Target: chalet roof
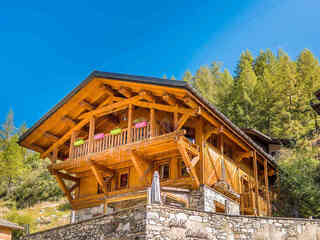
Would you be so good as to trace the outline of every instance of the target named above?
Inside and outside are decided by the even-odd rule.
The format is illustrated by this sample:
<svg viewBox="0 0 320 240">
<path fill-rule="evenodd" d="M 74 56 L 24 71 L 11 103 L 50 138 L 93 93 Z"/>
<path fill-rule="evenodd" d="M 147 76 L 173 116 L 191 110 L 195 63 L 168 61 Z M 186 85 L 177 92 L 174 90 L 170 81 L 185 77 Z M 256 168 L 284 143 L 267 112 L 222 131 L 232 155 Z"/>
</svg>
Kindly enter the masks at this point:
<svg viewBox="0 0 320 240">
<path fill-rule="evenodd" d="M 281 144 L 281 140 L 280 139 L 276 139 L 272 138 L 269 136 L 255 129 L 249 128 L 246 128 L 242 129 L 246 134 L 250 136 L 253 135 L 257 137 L 261 140 L 269 144 L 276 144 L 280 145 Z"/>
<path fill-rule="evenodd" d="M 16 224 L 3 219 L 0 219 L 0 226 L 3 227 L 9 228 L 13 230 L 23 230 L 24 228 Z"/>
<path fill-rule="evenodd" d="M 83 88 L 87 85 L 95 78 L 99 78 L 112 79 L 120 81 L 138 83 L 146 84 L 150 84 L 160 86 L 184 89 L 190 92 L 212 111 L 216 116 L 226 123 L 226 125 L 232 129 L 236 135 L 244 140 L 261 154 L 268 159 L 268 160 L 274 167 L 278 167 L 272 156 L 267 153 L 250 138 L 250 137 L 234 124 L 223 114 L 219 111 L 210 103 L 201 96 L 191 85 L 184 81 L 178 80 L 171 80 L 159 78 L 130 75 L 125 74 L 113 73 L 97 71 L 93 71 L 90 75 L 56 105 L 38 121 L 21 136 L 19 140 L 19 145 L 34 131 L 45 121 L 58 110 L 74 96 Z"/>
</svg>

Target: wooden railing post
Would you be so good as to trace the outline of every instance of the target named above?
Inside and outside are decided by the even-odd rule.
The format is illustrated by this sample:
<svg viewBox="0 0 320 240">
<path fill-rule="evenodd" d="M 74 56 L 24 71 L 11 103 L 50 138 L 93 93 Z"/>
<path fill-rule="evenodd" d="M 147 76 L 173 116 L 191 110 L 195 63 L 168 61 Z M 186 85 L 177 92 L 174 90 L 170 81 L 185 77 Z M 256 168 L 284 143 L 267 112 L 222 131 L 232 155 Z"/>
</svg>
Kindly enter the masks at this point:
<svg viewBox="0 0 320 240">
<path fill-rule="evenodd" d="M 150 136 L 153 137 L 155 136 L 155 112 L 154 108 L 151 108 L 150 111 L 150 127 L 151 131 Z"/>
<path fill-rule="evenodd" d="M 256 151 L 254 151 L 253 160 L 254 175 L 255 187 L 255 197 L 257 212 L 258 217 L 260 214 L 260 205 L 258 200 L 259 194 L 259 190 L 258 175 L 257 160 Z"/>
<path fill-rule="evenodd" d="M 88 152 L 91 153 L 93 152 L 94 148 L 94 142 L 95 126 L 95 117 L 93 116 L 90 118 L 89 131 L 88 148 Z"/>
<path fill-rule="evenodd" d="M 71 159 L 75 156 L 73 156 L 74 148 L 74 143 L 78 134 L 78 131 L 73 131 L 71 137 L 70 142 L 69 155 L 69 159 Z"/>
<path fill-rule="evenodd" d="M 128 113 L 128 133 L 127 131 L 128 137 L 128 141 L 126 142 L 131 143 L 132 141 L 132 109 L 133 111 L 132 107 L 133 108 L 132 104 L 129 104 Z"/>
<path fill-rule="evenodd" d="M 267 161 L 268 160 L 264 159 L 264 169 L 265 185 L 265 192 L 267 204 L 267 213 L 270 217 L 271 213 L 270 199 L 269 190 L 268 173 L 268 168 Z"/>
</svg>

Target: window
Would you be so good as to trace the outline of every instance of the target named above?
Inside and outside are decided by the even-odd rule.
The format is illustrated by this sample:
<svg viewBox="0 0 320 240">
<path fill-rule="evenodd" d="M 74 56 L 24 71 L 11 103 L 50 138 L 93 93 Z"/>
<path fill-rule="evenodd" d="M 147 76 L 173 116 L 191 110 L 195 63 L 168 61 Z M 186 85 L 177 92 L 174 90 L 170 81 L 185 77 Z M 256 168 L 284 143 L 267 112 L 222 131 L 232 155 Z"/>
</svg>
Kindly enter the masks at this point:
<svg viewBox="0 0 320 240">
<path fill-rule="evenodd" d="M 125 170 L 120 171 L 118 177 L 118 187 L 119 189 L 124 188 L 128 188 L 129 186 L 129 169 L 125 169 Z"/>
<path fill-rule="evenodd" d="M 180 171 L 181 177 L 188 177 L 189 175 L 188 169 L 187 168 L 183 160 L 181 160 L 180 163 Z"/>
<path fill-rule="evenodd" d="M 120 188 L 126 188 L 128 185 L 128 173 L 122 173 L 124 174 L 120 174 Z"/>
<path fill-rule="evenodd" d="M 105 183 L 107 190 L 107 192 L 111 192 L 111 180 L 110 182 L 108 177 L 104 177 L 103 179 Z M 99 194 L 103 193 L 103 190 L 100 184 L 98 184 L 98 186 L 97 193 Z"/>
<path fill-rule="evenodd" d="M 165 163 L 167 164 L 163 164 L 159 166 L 159 173 L 161 181 L 163 179 L 168 179 L 170 175 L 170 172 L 169 163 Z"/>
</svg>

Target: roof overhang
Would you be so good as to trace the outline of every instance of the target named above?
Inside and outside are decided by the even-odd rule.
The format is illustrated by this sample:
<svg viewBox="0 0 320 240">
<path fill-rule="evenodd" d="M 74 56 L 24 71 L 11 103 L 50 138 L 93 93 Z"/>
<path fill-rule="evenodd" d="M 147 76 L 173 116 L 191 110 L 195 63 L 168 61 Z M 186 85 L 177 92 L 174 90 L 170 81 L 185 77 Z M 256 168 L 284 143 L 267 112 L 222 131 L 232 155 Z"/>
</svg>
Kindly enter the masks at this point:
<svg viewBox="0 0 320 240">
<path fill-rule="evenodd" d="M 48 120 L 67 103 L 74 100 L 77 96 L 79 94 L 87 88 L 90 84 L 94 84 L 94 81 L 98 79 L 110 80 L 110 81 L 114 80 L 133 83 L 139 84 L 143 84 L 154 85 L 164 87 L 168 87 L 177 91 L 178 89 L 190 94 L 203 106 L 205 107 L 207 111 L 220 121 L 224 123 L 229 130 L 243 141 L 249 146 L 254 149 L 265 158 L 267 159 L 272 166 L 276 168 L 277 165 L 272 156 L 268 154 L 259 146 L 246 134 L 239 128 L 234 124 L 211 104 L 206 100 L 190 85 L 184 81 L 163 79 L 159 78 L 139 76 L 123 74 L 94 71 L 82 82 L 47 113 L 29 129 L 21 136 L 19 140 L 19 144 L 30 149 L 38 151 L 27 144 L 26 145 L 26 141 L 30 135 L 34 133 L 38 128 Z"/>
</svg>

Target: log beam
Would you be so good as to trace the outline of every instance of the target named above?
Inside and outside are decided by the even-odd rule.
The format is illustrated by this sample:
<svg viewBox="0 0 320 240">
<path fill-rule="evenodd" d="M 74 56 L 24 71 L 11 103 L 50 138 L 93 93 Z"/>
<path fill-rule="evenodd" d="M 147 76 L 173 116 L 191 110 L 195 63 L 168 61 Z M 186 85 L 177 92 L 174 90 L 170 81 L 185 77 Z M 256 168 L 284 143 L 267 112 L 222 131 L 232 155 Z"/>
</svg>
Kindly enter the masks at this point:
<svg viewBox="0 0 320 240">
<path fill-rule="evenodd" d="M 117 94 L 116 93 L 112 88 L 107 85 L 106 86 L 103 82 L 100 86 L 101 89 L 103 89 L 103 91 L 107 93 L 109 96 L 113 96 Z"/>
<path fill-rule="evenodd" d="M 70 117 L 66 115 L 62 117 L 61 120 L 66 123 L 66 124 L 72 128 L 76 126 L 77 124 L 77 122 L 73 119 Z"/>
<path fill-rule="evenodd" d="M 182 116 L 178 121 L 176 125 L 176 129 L 174 130 L 178 130 L 181 129 L 187 120 L 189 119 L 190 115 L 191 114 L 183 114 Z"/>
<path fill-rule="evenodd" d="M 59 140 L 59 137 L 55 135 L 50 132 L 46 131 L 48 132 L 43 133 L 45 134 L 43 135 L 49 139 L 54 142 Z"/>
<path fill-rule="evenodd" d="M 183 143 L 182 145 L 183 140 L 178 140 L 178 149 L 180 153 L 185 164 L 190 171 L 193 178 L 195 182 L 197 188 L 198 187 L 200 186 L 200 181 L 196 170 L 195 167 L 192 166 L 191 160 L 184 145 Z"/>
<path fill-rule="evenodd" d="M 265 195 L 267 202 L 267 212 L 268 216 L 271 216 L 272 213 L 271 212 L 270 195 L 269 191 L 269 187 L 268 170 L 268 166 L 267 161 L 268 160 L 264 159 L 264 171 L 265 187 L 265 193 L 266 197 Z"/>
<path fill-rule="evenodd" d="M 259 190 L 258 173 L 257 160 L 256 151 L 254 151 L 253 161 L 254 177 L 255 192 L 255 196 L 256 208 L 257 212 L 256 213 L 258 217 L 260 214 L 260 208 L 258 198 L 259 194 Z"/>
<path fill-rule="evenodd" d="M 95 116 L 101 116 L 105 114 L 109 111 L 114 109 L 121 108 L 130 104 L 132 104 L 137 101 L 143 98 L 143 96 L 134 96 L 136 97 L 129 98 L 125 100 L 118 102 L 105 106 L 84 114 L 80 115 L 79 119 L 84 119 L 89 118 L 94 115 Z"/>
<path fill-rule="evenodd" d="M 191 97 L 187 96 L 183 98 L 184 103 L 190 107 L 190 108 L 194 109 L 198 108 L 198 104 L 193 100 L 192 101 Z"/>
<path fill-rule="evenodd" d="M 186 113 L 191 114 L 189 115 L 194 115 L 196 114 L 196 110 L 194 110 L 186 108 L 175 106 L 170 106 L 162 104 L 151 103 L 149 102 L 137 101 L 132 103 L 134 105 L 145 108 L 153 108 L 162 111 L 171 112 Z"/>
<path fill-rule="evenodd" d="M 128 98 L 132 97 L 133 95 L 132 91 L 128 88 L 121 87 L 118 91 L 124 96 Z"/>
<path fill-rule="evenodd" d="M 162 99 L 169 104 L 175 106 L 173 105 L 177 105 L 177 101 L 175 97 L 167 93 L 166 94 L 162 96 Z"/>
<path fill-rule="evenodd" d="M 95 106 L 86 100 L 83 100 L 79 102 L 79 105 L 85 108 L 86 109 L 91 111 L 95 109 L 97 107 Z"/>
<path fill-rule="evenodd" d="M 140 93 L 139 91 L 139 96 L 141 96 L 146 100 L 150 102 L 155 102 L 155 98 L 152 94 L 151 92 L 145 91 L 141 91 Z"/>
</svg>

